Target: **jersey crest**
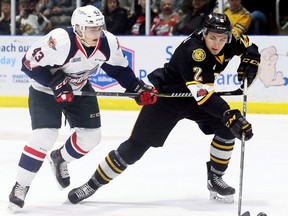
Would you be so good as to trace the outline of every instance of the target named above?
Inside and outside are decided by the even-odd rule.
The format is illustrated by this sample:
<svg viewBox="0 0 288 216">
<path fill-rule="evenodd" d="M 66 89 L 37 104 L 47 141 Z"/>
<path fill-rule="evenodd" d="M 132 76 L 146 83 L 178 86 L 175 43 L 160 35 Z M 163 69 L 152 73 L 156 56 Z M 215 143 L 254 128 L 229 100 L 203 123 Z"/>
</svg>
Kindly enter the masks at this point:
<svg viewBox="0 0 288 216">
<path fill-rule="evenodd" d="M 48 42 L 47 40 L 48 47 L 54 49 L 52 50 L 57 50 L 56 47 L 57 42 L 55 38 L 52 38 L 52 36 L 50 36 Z"/>
<path fill-rule="evenodd" d="M 199 62 L 203 61 L 206 57 L 206 52 L 202 49 L 197 49 L 193 51 L 192 56 L 193 60 L 197 62 Z"/>
</svg>

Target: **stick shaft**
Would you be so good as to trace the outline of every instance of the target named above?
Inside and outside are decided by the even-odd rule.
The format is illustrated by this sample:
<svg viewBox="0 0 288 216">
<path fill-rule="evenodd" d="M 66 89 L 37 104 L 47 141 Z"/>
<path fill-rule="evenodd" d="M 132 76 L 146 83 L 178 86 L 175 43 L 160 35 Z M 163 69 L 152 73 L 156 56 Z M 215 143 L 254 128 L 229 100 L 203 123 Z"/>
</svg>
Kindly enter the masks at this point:
<svg viewBox="0 0 288 216">
<path fill-rule="evenodd" d="M 238 216 L 241 216 L 242 200 L 243 181 L 244 165 L 245 147 L 245 135 L 243 132 L 242 136 L 241 145 L 241 149 L 240 166 L 240 172 L 239 187 L 238 212 Z M 243 99 L 243 117 L 246 118 L 247 108 L 247 78 L 245 78 L 244 82 Z"/>
<path fill-rule="evenodd" d="M 139 93 L 118 92 L 101 92 L 103 91 L 96 92 L 78 91 L 73 93 L 75 94 L 73 95 L 80 96 L 94 96 L 113 97 L 135 97 L 139 96 Z M 192 93 L 160 93 L 158 94 L 154 94 L 158 97 L 193 97 Z M 243 93 L 244 92 L 240 89 L 237 90 L 229 92 L 220 92 L 217 94 L 225 96 L 242 95 Z"/>
</svg>

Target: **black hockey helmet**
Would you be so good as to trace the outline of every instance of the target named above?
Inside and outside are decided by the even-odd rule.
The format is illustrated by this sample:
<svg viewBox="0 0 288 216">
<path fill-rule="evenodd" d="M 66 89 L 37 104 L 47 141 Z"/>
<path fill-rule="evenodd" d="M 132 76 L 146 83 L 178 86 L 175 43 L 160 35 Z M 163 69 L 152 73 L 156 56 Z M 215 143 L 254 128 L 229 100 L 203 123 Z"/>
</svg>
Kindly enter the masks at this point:
<svg viewBox="0 0 288 216">
<path fill-rule="evenodd" d="M 231 23 L 229 19 L 226 14 L 216 13 L 213 12 L 206 16 L 205 21 L 204 21 L 202 30 L 203 34 L 207 35 L 209 31 L 221 34 L 227 34 L 228 36 L 228 43 L 230 43 L 232 38 L 232 34 L 231 29 L 232 31 Z"/>
</svg>

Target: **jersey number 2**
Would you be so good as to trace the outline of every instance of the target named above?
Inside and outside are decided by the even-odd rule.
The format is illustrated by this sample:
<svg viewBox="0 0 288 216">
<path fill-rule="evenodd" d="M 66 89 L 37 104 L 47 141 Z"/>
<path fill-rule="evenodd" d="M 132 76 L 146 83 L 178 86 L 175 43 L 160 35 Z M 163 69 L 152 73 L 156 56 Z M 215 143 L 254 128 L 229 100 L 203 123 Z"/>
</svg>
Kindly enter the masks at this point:
<svg viewBox="0 0 288 216">
<path fill-rule="evenodd" d="M 204 81 L 203 80 L 202 75 L 201 77 L 202 69 L 201 67 L 193 67 L 193 69 L 192 69 L 194 73 L 194 80 L 200 82 Z"/>
</svg>

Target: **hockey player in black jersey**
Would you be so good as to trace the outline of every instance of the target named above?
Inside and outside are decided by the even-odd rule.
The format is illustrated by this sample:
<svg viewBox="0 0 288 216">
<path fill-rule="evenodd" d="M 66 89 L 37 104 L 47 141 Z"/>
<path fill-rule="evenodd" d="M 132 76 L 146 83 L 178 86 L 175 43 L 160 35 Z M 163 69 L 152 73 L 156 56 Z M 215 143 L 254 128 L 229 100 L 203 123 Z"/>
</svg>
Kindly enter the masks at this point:
<svg viewBox="0 0 288 216">
<path fill-rule="evenodd" d="M 31 117 L 33 133 L 31 138 L 24 148 L 19 161 L 16 182 L 9 196 L 9 209 L 13 211 L 22 208 L 32 181 L 41 167 L 49 151 L 55 142 L 58 134 L 58 130 L 61 126 L 62 111 L 72 129 L 72 134 L 60 148 L 51 152 L 49 156 L 51 165 L 60 188 L 68 187 L 70 183 L 70 178 L 68 170 L 68 163 L 81 158 L 100 143 L 101 135 L 100 113 L 97 98 L 84 96 L 74 96 L 73 91 L 94 91 L 88 79 L 93 74 L 102 69 L 111 77 L 115 79 L 129 92 L 139 93 L 139 97 L 135 98 L 139 106 L 154 103 L 157 98 L 155 89 L 136 78 L 134 73 L 129 66 L 116 37 L 105 29 L 105 20 L 103 15 L 96 7 L 89 5 L 74 9 L 71 20 L 72 28 L 58 28 L 53 30 L 33 44 L 23 58 L 22 71 L 32 79 L 29 91 L 29 109 Z"/>
<path fill-rule="evenodd" d="M 163 68 L 158 68 L 147 76 L 159 93 L 176 92 L 189 92 L 193 93 L 193 98 L 159 98 L 155 104 L 143 107 L 139 115 L 129 139 L 122 143 L 117 149 L 110 152 L 100 164 L 90 180 L 81 186 L 70 191 L 68 195 L 69 202 L 76 204 L 89 197 L 102 186 L 108 183 L 120 174 L 129 166 L 141 158 L 150 147 L 162 147 L 167 137 L 179 120 L 188 119 L 196 122 L 201 130 L 205 135 L 214 134 L 210 149 L 210 159 L 207 163 L 207 185 L 213 199 L 219 199 L 232 203 L 235 189 L 227 184 L 222 178 L 228 166 L 236 138 L 240 139 L 243 132 L 246 140 L 252 139 L 253 134 L 251 124 L 243 117 L 238 109 L 231 109 L 227 103 L 214 89 L 214 81 L 216 76 L 223 71 L 234 55 L 241 56 L 241 62 L 238 69 L 238 78 L 241 82 L 246 77 L 250 86 L 257 74 L 260 57 L 257 45 L 249 43 L 249 38 L 231 29 L 231 25 L 227 15 L 213 13 L 208 15 L 202 27 L 193 33 L 178 46 L 169 62 L 165 64 Z"/>
</svg>

